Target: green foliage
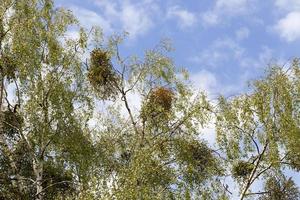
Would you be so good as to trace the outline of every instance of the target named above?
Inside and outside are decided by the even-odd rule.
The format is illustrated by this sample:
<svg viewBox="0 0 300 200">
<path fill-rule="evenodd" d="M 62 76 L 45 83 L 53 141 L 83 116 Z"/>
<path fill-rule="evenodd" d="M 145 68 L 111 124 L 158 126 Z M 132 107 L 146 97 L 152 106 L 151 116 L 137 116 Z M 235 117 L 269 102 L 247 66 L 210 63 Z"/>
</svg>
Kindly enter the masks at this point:
<svg viewBox="0 0 300 200">
<path fill-rule="evenodd" d="M 252 194 L 249 191 L 253 183 L 263 177 L 267 178 L 265 185 L 266 192 L 261 195 L 261 199 L 299 199 L 299 192 L 292 179 L 274 178 L 274 174 L 281 174 L 285 167 L 299 171 L 300 167 L 300 111 L 300 76 L 299 61 L 295 59 L 288 70 L 275 66 L 268 69 L 264 78 L 253 83 L 251 92 L 231 98 L 220 97 L 218 103 L 212 107 L 204 93 L 195 94 L 190 84 L 186 70 L 178 69 L 168 54 L 172 49 L 168 41 L 163 41 L 153 49 L 147 50 L 142 58 L 134 55 L 123 58 L 118 47 L 127 35 L 114 35 L 104 40 L 101 29 L 93 29 L 89 35 L 80 27 L 70 11 L 60 8 L 55 8 L 52 0 L 2 0 L 0 7 L 0 71 L 1 75 L 0 174 L 0 199 L 7 199 L 131 199 L 229 199 L 230 190 L 223 181 L 229 175 L 237 181 L 240 187 L 241 199 Z M 214 150 L 201 139 L 201 129 L 215 119 L 216 123 L 217 142 L 218 150 Z M 66 38 L 66 32 L 71 25 L 79 30 L 79 39 Z M 141 97 L 142 107 L 135 107 L 130 100 L 133 96 Z M 90 54 L 89 62 L 84 63 L 82 59 L 90 46 L 93 50 Z M 11 103 L 10 94 L 16 103 Z M 15 91 L 8 95 L 6 91 Z"/>
<path fill-rule="evenodd" d="M 296 58 L 291 64 L 290 68 L 284 69 L 278 66 L 273 66 L 268 69 L 265 78 L 253 82 L 251 92 L 228 99 L 221 97 L 219 101 L 216 125 L 218 143 L 226 152 L 228 159 L 227 161 L 228 165 L 236 163 L 233 167 L 232 173 L 235 178 L 239 177 L 243 175 L 244 179 L 237 179 L 241 187 L 241 200 L 245 197 L 247 192 L 252 184 L 262 175 L 268 176 L 272 172 L 280 173 L 286 167 L 297 170 L 299 170 L 299 143 L 300 139 L 299 130 L 300 125 L 299 120 L 299 68 L 299 63 Z M 239 162 L 244 159 L 243 163 Z M 250 172 L 253 173 L 250 177 Z"/>
<path fill-rule="evenodd" d="M 44 187 L 47 187 L 52 184 L 56 184 L 51 187 L 47 188 L 47 199 L 50 199 L 65 198 L 72 195 L 72 194 L 76 192 L 76 189 L 73 181 L 72 172 L 71 170 L 67 170 L 63 164 L 61 163 L 56 163 L 52 161 L 46 161 L 44 164 L 45 169 L 44 174 Z"/>
<path fill-rule="evenodd" d="M 21 117 L 19 113 L 9 110 L 5 110 L 7 111 L 4 111 L 2 115 L 3 115 L 3 126 L 2 131 L 4 132 L 0 134 L 6 134 L 12 137 L 15 136 L 16 132 L 17 134 L 19 130 L 22 126 L 23 122 L 22 115 Z"/>
<path fill-rule="evenodd" d="M 211 150 L 209 149 L 207 145 L 197 140 L 187 140 L 183 138 L 179 138 L 178 140 L 175 140 L 174 148 L 175 150 L 175 155 L 178 160 L 178 163 L 183 177 L 187 182 L 187 183 L 195 186 L 203 184 L 203 182 L 211 177 L 211 175 L 217 175 L 217 174 L 221 175 L 221 169 L 218 169 L 217 163 L 218 161 L 213 155 Z"/>
<path fill-rule="evenodd" d="M 232 176 L 237 179 L 240 178 L 247 178 L 251 173 L 254 167 L 255 166 L 251 163 L 244 161 L 238 161 L 237 163 L 233 165 L 232 172 Z"/>
<path fill-rule="evenodd" d="M 109 59 L 102 59 L 111 68 L 117 74 L 119 79 L 115 92 L 121 99 L 114 99 L 113 106 L 106 108 L 97 120 L 100 125 L 99 130 L 95 132 L 95 155 L 94 178 L 89 182 L 101 190 L 94 189 L 88 192 L 93 198 L 114 199 L 182 199 L 189 193 L 200 198 L 212 197 L 216 194 L 212 191 L 220 186 L 215 178 L 222 171 L 216 168 L 217 160 L 208 147 L 198 139 L 198 126 L 206 123 L 209 118 L 209 104 L 203 94 L 194 97 L 189 86 L 179 77 L 171 59 L 166 55 L 168 51 L 162 43 L 154 49 L 145 53 L 145 59 L 140 59 L 134 56 L 123 60 L 117 47 L 122 40 L 119 36 L 114 36 L 108 40 L 108 45 L 101 45 L 101 51 L 105 57 L 109 55 Z M 142 95 L 142 106 L 137 112 L 128 99 L 130 94 Z M 90 80 L 93 64 L 91 59 L 88 77 Z M 99 75 L 103 72 L 99 69 L 95 77 L 98 81 Z M 109 98 L 103 98 L 96 95 L 100 100 L 112 100 Z M 121 113 L 122 106 L 127 114 Z M 103 84 L 101 76 L 101 80 L 98 85 Z M 215 188 L 210 187 L 214 182 Z M 95 65 L 99 65 L 99 59 Z M 205 187 L 206 193 L 202 193 Z M 105 95 L 105 90 L 101 95 Z"/>
<path fill-rule="evenodd" d="M 1 19 L 1 48 L 0 52 L 1 92 L 1 131 L 0 137 L 1 179 L 3 174 L 4 185 L 0 195 L 6 199 L 56 199 L 59 195 L 62 199 L 63 194 L 74 195 L 78 188 L 89 175 L 86 171 L 89 167 L 88 156 L 92 156 L 92 145 L 89 141 L 90 136 L 83 122 L 89 119 L 92 107 L 81 62 L 81 57 L 85 50 L 78 46 L 78 41 L 63 37 L 69 26 L 77 23 L 73 16 L 68 10 L 54 8 L 52 0 L 41 1 L 29 0 L 13 1 L 6 0 L 0 5 Z M 18 103 L 13 110 L 6 90 L 14 91 L 11 95 Z M 80 46 L 83 48 L 85 40 L 81 38 Z M 8 106 L 8 110 L 2 110 Z"/>
<path fill-rule="evenodd" d="M 0 67 L 1 73 L 5 76 L 10 80 L 14 78 L 15 78 L 15 76 L 17 72 L 17 67 L 15 61 L 15 59 L 11 56 L 2 56 L 0 62 Z"/>
<path fill-rule="evenodd" d="M 292 179 L 290 178 L 286 180 L 285 178 L 280 178 L 272 177 L 268 179 L 265 184 L 265 188 L 266 194 L 265 194 L 258 199 L 263 200 L 296 200 L 300 198 L 300 193 L 297 187 Z"/>
</svg>

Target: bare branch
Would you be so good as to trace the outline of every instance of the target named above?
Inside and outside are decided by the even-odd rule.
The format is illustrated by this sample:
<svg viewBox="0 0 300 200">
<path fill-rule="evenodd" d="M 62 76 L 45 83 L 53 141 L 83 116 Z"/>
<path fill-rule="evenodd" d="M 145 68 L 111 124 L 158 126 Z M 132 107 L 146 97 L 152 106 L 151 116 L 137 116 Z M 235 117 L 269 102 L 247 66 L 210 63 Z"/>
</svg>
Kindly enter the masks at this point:
<svg viewBox="0 0 300 200">
<path fill-rule="evenodd" d="M 269 141 L 270 140 L 266 139 L 266 142 L 261 153 L 262 154 L 259 154 L 258 158 L 254 167 L 253 170 L 252 170 L 250 175 L 246 182 L 246 185 L 244 187 L 240 196 L 240 200 L 243 200 L 245 197 L 245 195 L 251 185 L 254 181 L 255 179 L 256 181 L 256 177 L 254 177 L 257 170 L 266 151 L 269 145 Z"/>
</svg>

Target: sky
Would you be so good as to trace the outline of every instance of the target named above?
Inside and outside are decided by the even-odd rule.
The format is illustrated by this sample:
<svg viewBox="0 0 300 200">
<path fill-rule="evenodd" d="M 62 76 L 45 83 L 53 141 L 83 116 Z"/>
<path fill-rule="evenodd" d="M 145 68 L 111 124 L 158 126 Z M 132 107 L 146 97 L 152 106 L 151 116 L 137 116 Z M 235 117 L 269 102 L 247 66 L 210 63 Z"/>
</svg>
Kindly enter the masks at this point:
<svg viewBox="0 0 300 200">
<path fill-rule="evenodd" d="M 171 55 L 177 66 L 184 67 L 190 71 L 190 76 L 196 88 L 206 90 L 212 98 L 222 94 L 226 96 L 236 95 L 246 90 L 248 81 L 261 77 L 268 64 L 275 64 L 284 65 L 293 58 L 300 55 L 300 0 L 55 0 L 56 5 L 65 7 L 73 11 L 82 24 L 88 29 L 95 25 L 100 26 L 106 35 L 128 31 L 129 35 L 122 48 L 122 55 L 126 56 L 134 54 L 141 55 L 144 50 L 152 48 L 162 39 L 167 38 L 171 40 L 175 50 Z M 300 185 L 300 176 L 295 174 L 289 174 L 295 178 Z M 210 134 L 213 130 L 212 126 L 205 130 Z"/>
<path fill-rule="evenodd" d="M 247 82 L 262 75 L 267 65 L 273 63 L 284 64 L 300 53 L 300 0 L 170 0 L 55 0 L 57 6 L 63 6 L 72 10 L 84 26 L 88 29 L 94 25 L 101 26 L 106 35 L 127 31 L 129 35 L 121 50 L 127 55 L 140 54 L 145 50 L 154 47 L 162 39 L 167 38 L 171 40 L 175 50 L 171 55 L 178 66 L 187 68 L 190 72 L 196 87 L 206 90 L 216 96 L 221 93 L 225 95 L 231 95 L 239 93 L 247 87 Z"/>
</svg>

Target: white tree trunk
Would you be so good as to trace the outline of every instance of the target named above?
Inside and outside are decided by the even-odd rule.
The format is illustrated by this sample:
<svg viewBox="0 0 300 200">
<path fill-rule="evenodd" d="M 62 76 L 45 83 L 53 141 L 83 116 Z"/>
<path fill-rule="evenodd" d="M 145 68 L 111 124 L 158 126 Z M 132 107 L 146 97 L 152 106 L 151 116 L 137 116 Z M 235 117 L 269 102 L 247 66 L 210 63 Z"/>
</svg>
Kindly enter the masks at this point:
<svg viewBox="0 0 300 200">
<path fill-rule="evenodd" d="M 38 200 L 42 200 L 43 198 L 43 184 L 42 186 L 43 180 L 43 162 L 37 159 L 35 159 L 33 163 L 33 167 L 36 179 L 36 198 L 34 199 Z"/>
</svg>

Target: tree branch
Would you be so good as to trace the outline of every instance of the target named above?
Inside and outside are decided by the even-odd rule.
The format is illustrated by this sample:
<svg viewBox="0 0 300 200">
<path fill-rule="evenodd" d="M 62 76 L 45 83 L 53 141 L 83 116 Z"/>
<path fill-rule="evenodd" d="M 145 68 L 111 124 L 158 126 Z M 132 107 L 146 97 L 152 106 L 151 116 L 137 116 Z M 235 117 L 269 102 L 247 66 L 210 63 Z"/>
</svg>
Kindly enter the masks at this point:
<svg viewBox="0 0 300 200">
<path fill-rule="evenodd" d="M 240 196 L 240 200 L 243 200 L 245 197 L 245 195 L 251 185 L 257 177 L 254 177 L 254 176 L 265 153 L 269 144 L 269 140 L 267 139 L 266 138 L 266 142 L 261 153 L 261 155 L 260 153 L 256 162 L 255 166 L 251 172 L 251 173 L 242 192 Z"/>
</svg>

